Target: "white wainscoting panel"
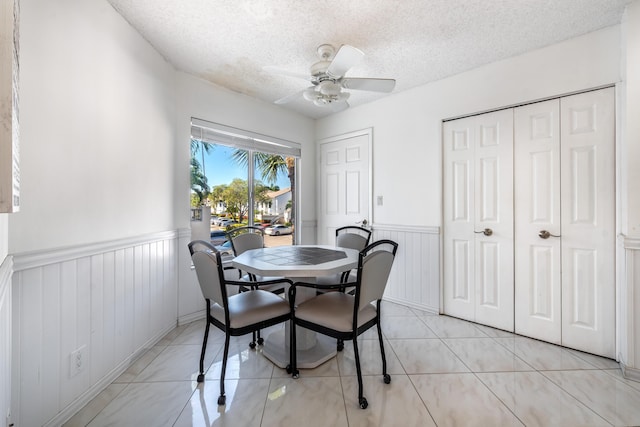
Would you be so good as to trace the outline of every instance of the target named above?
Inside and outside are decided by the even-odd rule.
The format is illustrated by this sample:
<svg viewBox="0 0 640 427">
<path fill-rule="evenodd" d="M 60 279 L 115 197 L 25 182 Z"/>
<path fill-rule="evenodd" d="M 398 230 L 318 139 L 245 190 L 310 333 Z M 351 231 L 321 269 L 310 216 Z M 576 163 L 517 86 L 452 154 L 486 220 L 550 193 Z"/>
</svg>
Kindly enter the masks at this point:
<svg viewBox="0 0 640 427">
<path fill-rule="evenodd" d="M 20 426 L 60 425 L 116 378 L 138 357 L 177 325 L 177 233 L 172 231 L 111 242 L 44 252 L 14 255 L 13 294 L 13 379 L 12 402 L 13 421 Z M 72 353 L 80 351 L 81 369 L 73 369 Z"/>
<path fill-rule="evenodd" d="M 389 239 L 398 243 L 398 249 L 385 294 L 385 299 L 429 312 L 438 313 L 440 308 L 440 231 L 438 227 L 405 227 L 380 225 L 374 224 L 371 242 L 383 239 Z"/>
<path fill-rule="evenodd" d="M 625 253 L 624 259 L 626 263 L 624 273 L 625 278 L 622 282 L 619 301 L 620 319 L 620 331 L 621 353 L 618 358 L 625 378 L 640 381 L 640 239 L 625 237 L 621 239 Z"/>
<path fill-rule="evenodd" d="M 0 264 L 0 368 L 0 424 L 4 423 L 9 426 L 9 419 L 11 408 L 11 356 L 12 352 L 11 333 L 11 309 L 12 293 L 11 280 L 13 265 L 12 257 L 7 257 Z"/>
</svg>

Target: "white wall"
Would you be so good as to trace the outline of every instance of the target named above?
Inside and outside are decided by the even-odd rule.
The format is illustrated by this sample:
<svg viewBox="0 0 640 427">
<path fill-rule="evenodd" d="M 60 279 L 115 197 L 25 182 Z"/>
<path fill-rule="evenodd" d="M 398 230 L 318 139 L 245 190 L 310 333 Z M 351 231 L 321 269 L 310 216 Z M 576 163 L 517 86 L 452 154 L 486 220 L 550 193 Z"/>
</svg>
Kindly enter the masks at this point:
<svg viewBox="0 0 640 427">
<path fill-rule="evenodd" d="M 615 26 L 594 33 L 486 66 L 382 99 L 317 121 L 316 138 L 320 139 L 373 126 L 373 196 L 384 196 L 384 206 L 374 206 L 373 224 L 402 224 L 410 226 L 441 226 L 441 123 L 443 119 L 489 110 L 609 84 L 619 82 L 620 28 Z M 425 57 L 425 67 L 429 67 L 429 59 Z"/>
<path fill-rule="evenodd" d="M 640 1 L 635 1 L 626 10 L 624 25 L 624 55 L 623 72 L 626 93 L 624 108 L 627 120 L 623 123 L 624 142 L 626 150 L 625 161 L 628 165 L 624 179 L 630 184 L 627 188 L 627 219 L 623 232 L 631 237 L 640 238 L 640 192 L 636 189 L 640 179 L 640 168 L 635 167 L 640 156 L 640 105 Z"/>
<path fill-rule="evenodd" d="M 88 243 L 174 229 L 173 183 L 175 178 L 173 156 L 175 117 L 174 69 L 104 1 L 59 1 L 21 0 L 21 40 L 20 115 L 21 211 L 9 217 L 9 252 L 14 253 Z"/>
</svg>

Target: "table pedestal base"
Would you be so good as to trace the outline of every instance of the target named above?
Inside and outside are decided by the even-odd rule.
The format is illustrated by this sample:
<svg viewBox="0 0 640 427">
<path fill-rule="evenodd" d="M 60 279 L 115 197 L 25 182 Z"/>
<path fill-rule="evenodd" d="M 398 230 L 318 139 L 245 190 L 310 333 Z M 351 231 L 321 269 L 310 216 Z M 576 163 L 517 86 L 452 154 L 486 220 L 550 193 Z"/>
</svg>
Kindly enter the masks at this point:
<svg viewBox="0 0 640 427">
<path fill-rule="evenodd" d="M 300 369 L 310 369 L 318 366 L 337 355 L 337 344 L 336 339 L 309 331 L 299 327 L 297 329 L 297 339 L 306 339 L 300 335 L 315 335 L 315 342 L 313 346 L 306 349 L 301 349 L 298 345 L 297 356 L 297 367 Z M 276 331 L 270 334 L 265 340 L 262 352 L 264 356 L 280 368 L 286 368 L 290 361 L 288 331 L 289 329 L 288 324 L 286 330 L 282 330 Z"/>
</svg>

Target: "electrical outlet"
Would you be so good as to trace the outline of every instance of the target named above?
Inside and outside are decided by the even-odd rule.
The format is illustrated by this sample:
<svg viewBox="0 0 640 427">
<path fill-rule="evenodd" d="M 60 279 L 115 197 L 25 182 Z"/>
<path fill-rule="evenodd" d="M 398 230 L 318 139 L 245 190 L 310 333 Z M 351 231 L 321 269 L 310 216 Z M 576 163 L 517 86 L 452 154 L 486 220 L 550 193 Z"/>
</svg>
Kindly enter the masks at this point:
<svg viewBox="0 0 640 427">
<path fill-rule="evenodd" d="M 382 206 L 383 204 L 383 196 L 377 196 L 377 204 L 378 206 Z"/>
<path fill-rule="evenodd" d="M 70 355 L 70 372 L 69 376 L 71 378 L 77 375 L 84 370 L 84 366 L 86 362 L 85 355 L 86 345 L 84 345 L 74 351 Z"/>
</svg>

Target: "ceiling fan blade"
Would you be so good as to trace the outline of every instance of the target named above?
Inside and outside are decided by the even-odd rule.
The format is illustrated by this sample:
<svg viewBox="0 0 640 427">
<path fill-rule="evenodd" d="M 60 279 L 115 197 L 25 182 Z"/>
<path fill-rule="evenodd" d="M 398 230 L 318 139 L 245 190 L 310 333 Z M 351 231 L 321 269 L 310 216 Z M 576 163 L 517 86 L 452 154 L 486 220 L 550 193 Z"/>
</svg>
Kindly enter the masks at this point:
<svg viewBox="0 0 640 427">
<path fill-rule="evenodd" d="M 355 65 L 364 57 L 364 53 L 355 47 L 348 45 L 342 45 L 327 69 L 326 73 L 333 78 L 341 78 L 349 69 Z"/>
<path fill-rule="evenodd" d="M 300 91 L 293 94 L 286 96 L 275 101 L 273 102 L 276 104 L 285 104 L 293 101 L 298 98 L 301 98 L 304 91 Z"/>
<path fill-rule="evenodd" d="M 308 74 L 297 72 L 292 71 L 281 68 L 274 66 L 262 66 L 263 71 L 274 74 L 286 75 L 291 77 L 300 78 L 308 81 L 312 78 Z"/>
<path fill-rule="evenodd" d="M 365 78 L 341 78 L 341 83 L 344 88 L 358 90 L 362 90 L 380 92 L 390 92 L 394 89 L 396 81 L 393 79 Z"/>
</svg>

